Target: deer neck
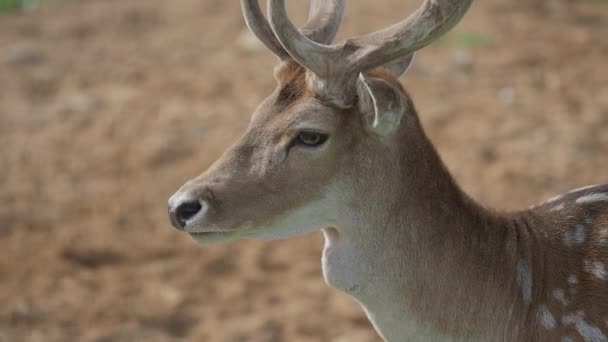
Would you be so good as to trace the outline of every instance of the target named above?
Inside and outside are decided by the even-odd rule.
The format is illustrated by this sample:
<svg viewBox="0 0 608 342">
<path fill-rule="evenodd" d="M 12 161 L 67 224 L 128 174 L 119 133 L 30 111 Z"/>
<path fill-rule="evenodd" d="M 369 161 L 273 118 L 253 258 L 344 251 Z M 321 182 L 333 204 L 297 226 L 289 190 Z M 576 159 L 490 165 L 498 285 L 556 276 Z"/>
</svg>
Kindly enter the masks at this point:
<svg viewBox="0 0 608 342">
<path fill-rule="evenodd" d="M 514 278 L 506 275 L 514 273 L 509 267 L 511 257 L 504 252 L 509 226 L 504 219 L 488 212 L 463 193 L 453 180 L 421 128 L 419 137 L 403 134 L 397 148 L 387 148 L 381 153 L 372 154 L 379 160 L 371 160 L 364 174 L 355 174 L 345 177 L 358 194 L 348 206 L 336 227 L 324 230 L 323 272 L 327 282 L 353 296 L 361 303 L 377 330 L 388 340 L 407 340 L 408 333 L 420 341 L 424 335 L 430 340 L 450 340 L 449 336 L 460 336 L 469 340 L 480 338 L 494 325 L 491 320 L 511 320 L 514 303 L 511 299 L 517 290 Z M 382 171 L 373 168 L 382 164 Z"/>
</svg>

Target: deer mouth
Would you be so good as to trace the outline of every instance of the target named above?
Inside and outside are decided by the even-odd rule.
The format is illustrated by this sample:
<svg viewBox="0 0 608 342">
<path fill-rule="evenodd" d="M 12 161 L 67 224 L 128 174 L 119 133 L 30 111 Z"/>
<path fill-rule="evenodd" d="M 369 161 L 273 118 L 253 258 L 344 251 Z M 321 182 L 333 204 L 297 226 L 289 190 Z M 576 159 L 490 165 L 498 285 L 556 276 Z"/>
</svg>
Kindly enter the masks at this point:
<svg viewBox="0 0 608 342">
<path fill-rule="evenodd" d="M 214 231 L 212 232 L 188 232 L 192 239 L 198 242 L 204 243 L 223 242 L 236 239 L 240 236 L 240 231 Z"/>
</svg>

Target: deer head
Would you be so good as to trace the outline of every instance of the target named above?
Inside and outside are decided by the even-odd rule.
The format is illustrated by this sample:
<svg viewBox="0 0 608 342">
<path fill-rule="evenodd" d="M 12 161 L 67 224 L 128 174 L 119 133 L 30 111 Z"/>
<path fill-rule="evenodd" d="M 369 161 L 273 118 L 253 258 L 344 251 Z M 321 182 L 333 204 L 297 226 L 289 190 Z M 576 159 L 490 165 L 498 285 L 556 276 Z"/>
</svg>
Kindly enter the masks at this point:
<svg viewBox="0 0 608 342">
<path fill-rule="evenodd" d="M 418 141 L 425 139 L 412 103 L 397 80 L 410 67 L 414 52 L 430 43 L 455 25 L 470 6 L 471 0 L 428 0 L 413 14 L 406 19 L 383 30 L 330 45 L 341 22 L 345 0 L 312 1 L 308 22 L 299 30 L 288 20 L 284 0 L 268 0 L 268 22 L 264 17 L 256 0 L 240 0 L 248 28 L 281 60 L 275 70 L 278 88 L 256 108 L 245 134 L 207 170 L 181 187 L 169 200 L 169 213 L 174 227 L 187 232 L 199 241 L 215 241 L 246 237 L 269 239 L 282 238 L 340 225 L 341 218 L 358 205 L 373 205 L 374 193 L 392 191 L 391 185 L 383 181 L 382 176 L 404 172 L 391 160 L 396 153 L 422 154 Z"/>
</svg>

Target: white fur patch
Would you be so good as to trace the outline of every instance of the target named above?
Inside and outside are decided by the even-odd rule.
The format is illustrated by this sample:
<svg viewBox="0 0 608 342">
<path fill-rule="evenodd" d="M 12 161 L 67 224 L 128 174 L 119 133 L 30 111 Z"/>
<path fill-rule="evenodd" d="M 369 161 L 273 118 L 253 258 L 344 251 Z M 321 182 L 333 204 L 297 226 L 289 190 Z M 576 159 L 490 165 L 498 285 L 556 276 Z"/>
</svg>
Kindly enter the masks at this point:
<svg viewBox="0 0 608 342">
<path fill-rule="evenodd" d="M 590 324 L 585 321 L 584 316 L 585 316 L 583 311 L 578 311 L 572 314 L 564 315 L 561 320 L 564 325 L 568 326 L 573 325 L 584 341 L 589 342 L 608 342 L 608 339 L 603 331 L 598 327 Z"/>
<path fill-rule="evenodd" d="M 576 275 L 570 275 L 567 280 L 570 285 L 574 285 L 578 283 L 578 280 Z"/>
<path fill-rule="evenodd" d="M 556 326 L 556 321 L 554 317 L 546 305 L 540 305 L 538 311 L 538 317 L 542 326 L 546 329 L 549 330 L 553 330 Z"/>
<path fill-rule="evenodd" d="M 581 224 L 577 224 L 574 229 L 568 230 L 564 233 L 563 241 L 566 246 L 578 245 L 584 243 L 586 239 L 586 227 Z"/>
<path fill-rule="evenodd" d="M 594 262 L 589 261 L 585 261 L 585 267 L 586 271 L 590 273 L 596 277 L 597 279 L 604 280 L 608 279 L 608 272 L 605 267 L 605 265 L 601 262 L 596 261 Z"/>
<path fill-rule="evenodd" d="M 516 266 L 516 279 L 520 287 L 521 293 L 523 298 L 525 302 L 530 303 L 532 298 L 532 275 L 529 268 L 528 264 L 523 260 L 519 260 Z"/>
<path fill-rule="evenodd" d="M 606 193 L 596 193 L 587 195 L 581 197 L 576 200 L 576 203 L 592 203 L 600 201 L 608 201 L 608 194 Z"/>
<path fill-rule="evenodd" d="M 599 239 L 598 240 L 600 244 L 604 246 L 608 246 L 608 228 L 600 231 L 598 235 L 599 235 Z"/>
<path fill-rule="evenodd" d="M 561 289 L 557 288 L 559 289 L 554 289 L 552 293 L 554 298 L 561 304 L 564 306 L 566 306 L 568 305 L 568 301 L 566 298 L 565 291 Z"/>
<path fill-rule="evenodd" d="M 549 209 L 551 211 L 559 211 L 564 209 L 565 208 L 565 204 L 563 203 L 559 203 L 561 204 L 556 205 Z"/>
</svg>

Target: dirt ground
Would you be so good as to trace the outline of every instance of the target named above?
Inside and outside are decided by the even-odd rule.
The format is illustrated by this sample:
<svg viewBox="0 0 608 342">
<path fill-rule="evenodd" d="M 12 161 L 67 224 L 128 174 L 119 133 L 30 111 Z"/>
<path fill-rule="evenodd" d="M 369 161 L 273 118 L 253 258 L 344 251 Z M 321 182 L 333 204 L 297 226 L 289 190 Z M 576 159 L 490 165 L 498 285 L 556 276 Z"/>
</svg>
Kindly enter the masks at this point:
<svg viewBox="0 0 608 342">
<path fill-rule="evenodd" d="M 356 302 L 324 284 L 320 270 L 321 234 L 277 242 L 241 241 L 218 245 L 198 245 L 171 227 L 166 216 L 166 200 L 184 181 L 204 170 L 243 130 L 255 105 L 275 87 L 271 69 L 276 59 L 246 33 L 237 1 L 207 0 L 157 0 L 101 1 L 83 0 L 0 15 L 0 341 L 379 341 Z M 419 53 L 414 69 L 404 79 L 427 130 L 450 169 L 469 193 L 489 206 L 507 209 L 526 207 L 549 196 L 581 185 L 608 182 L 608 3 L 603 0 L 490 0 L 478 1 L 452 35 Z M 394 22 L 418 5 L 416 0 L 350 1 L 341 37 L 368 32 Z M 293 15 L 301 24 L 306 3 L 291 1 Z"/>
</svg>

